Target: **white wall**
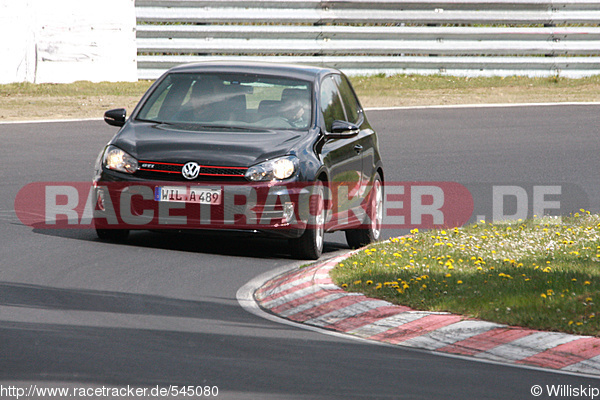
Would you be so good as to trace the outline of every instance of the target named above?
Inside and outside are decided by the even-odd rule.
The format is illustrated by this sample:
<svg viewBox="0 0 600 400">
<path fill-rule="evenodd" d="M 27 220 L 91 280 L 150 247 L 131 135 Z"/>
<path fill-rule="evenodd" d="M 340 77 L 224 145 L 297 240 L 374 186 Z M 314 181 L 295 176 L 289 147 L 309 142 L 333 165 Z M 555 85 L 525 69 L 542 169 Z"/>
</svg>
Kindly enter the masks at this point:
<svg viewBox="0 0 600 400">
<path fill-rule="evenodd" d="M 82 80 L 97 82 L 104 81 L 137 81 L 137 49 L 135 39 L 135 28 L 136 24 L 134 0 L 0 0 L 0 83 L 22 82 L 49 83 L 66 83 Z"/>
</svg>

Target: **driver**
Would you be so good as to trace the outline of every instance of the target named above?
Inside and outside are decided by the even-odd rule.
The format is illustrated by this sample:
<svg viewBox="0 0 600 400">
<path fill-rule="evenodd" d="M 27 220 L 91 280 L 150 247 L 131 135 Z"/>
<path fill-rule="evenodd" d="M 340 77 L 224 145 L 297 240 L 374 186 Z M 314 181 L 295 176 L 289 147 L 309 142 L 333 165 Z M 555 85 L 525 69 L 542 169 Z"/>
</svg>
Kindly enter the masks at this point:
<svg viewBox="0 0 600 400">
<path fill-rule="evenodd" d="M 280 107 L 281 116 L 287 120 L 293 125 L 299 126 L 305 124 L 309 114 L 308 109 L 308 105 L 300 100 L 291 98 L 286 98 L 288 99 L 282 100 L 281 109 Z"/>
</svg>

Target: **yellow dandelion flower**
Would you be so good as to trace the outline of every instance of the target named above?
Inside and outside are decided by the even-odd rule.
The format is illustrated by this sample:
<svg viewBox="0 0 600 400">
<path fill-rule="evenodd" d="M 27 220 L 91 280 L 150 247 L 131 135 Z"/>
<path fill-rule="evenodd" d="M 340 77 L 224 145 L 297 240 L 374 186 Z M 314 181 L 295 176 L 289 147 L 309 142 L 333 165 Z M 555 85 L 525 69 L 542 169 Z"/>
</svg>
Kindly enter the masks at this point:
<svg viewBox="0 0 600 400">
<path fill-rule="evenodd" d="M 457 283 L 457 284 L 461 285 L 459 284 L 463 284 L 463 281 L 462 280 L 458 280 Z"/>
<path fill-rule="evenodd" d="M 367 285 L 372 285 L 373 283 L 373 281 L 371 280 L 369 280 L 367 281 L 366 282 Z"/>
<path fill-rule="evenodd" d="M 591 282 L 590 281 L 586 281 L 585 280 L 584 285 L 588 286 L 586 285 L 591 285 Z"/>
<path fill-rule="evenodd" d="M 545 299 L 546 297 L 547 299 L 547 295 L 544 293 L 543 293 L 539 296 Z"/>
<path fill-rule="evenodd" d="M 347 288 L 348 286 L 349 285 L 345 283 L 341 285 L 343 289 L 344 288 Z"/>
</svg>

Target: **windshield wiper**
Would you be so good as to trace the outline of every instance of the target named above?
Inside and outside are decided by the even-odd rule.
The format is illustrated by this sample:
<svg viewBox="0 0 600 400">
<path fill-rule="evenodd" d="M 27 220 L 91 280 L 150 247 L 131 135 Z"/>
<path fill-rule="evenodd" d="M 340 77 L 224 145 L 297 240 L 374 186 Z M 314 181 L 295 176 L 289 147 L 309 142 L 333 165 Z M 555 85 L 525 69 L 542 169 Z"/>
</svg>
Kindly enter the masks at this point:
<svg viewBox="0 0 600 400">
<path fill-rule="evenodd" d="M 197 123 L 189 121 L 163 121 L 143 119 L 136 119 L 139 121 L 153 123 L 160 125 L 170 126 L 187 130 L 222 130 L 251 132 L 260 131 L 264 131 L 268 129 L 256 127 L 233 126 L 225 125 L 217 125 Z"/>
<path fill-rule="evenodd" d="M 194 123 L 184 123 L 180 124 L 173 124 L 176 125 L 180 125 L 188 127 L 194 127 L 195 130 L 201 130 L 203 129 L 208 130 L 231 131 L 241 131 L 246 132 L 263 131 L 264 129 L 253 127 L 234 126 L 224 125 L 217 125 Z"/>
</svg>

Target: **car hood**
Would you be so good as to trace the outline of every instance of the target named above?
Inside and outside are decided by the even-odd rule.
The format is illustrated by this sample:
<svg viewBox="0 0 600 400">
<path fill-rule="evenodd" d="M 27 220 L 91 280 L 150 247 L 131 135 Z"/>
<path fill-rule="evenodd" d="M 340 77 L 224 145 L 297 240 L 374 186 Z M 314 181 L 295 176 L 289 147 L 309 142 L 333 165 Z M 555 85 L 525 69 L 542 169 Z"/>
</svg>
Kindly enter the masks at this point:
<svg viewBox="0 0 600 400">
<path fill-rule="evenodd" d="M 126 125 L 111 143 L 127 152 L 141 161 L 182 163 L 192 161 L 207 165 L 232 166 L 247 167 L 262 161 L 283 155 L 290 154 L 295 144 L 305 136 L 307 132 L 289 130 L 249 131 L 243 130 L 211 129 L 197 129 L 193 126 L 138 123 Z"/>
</svg>

